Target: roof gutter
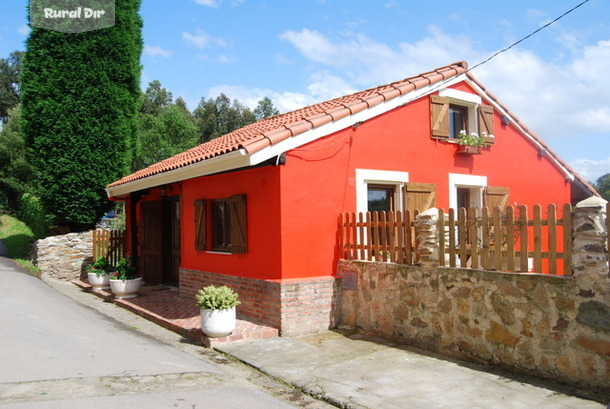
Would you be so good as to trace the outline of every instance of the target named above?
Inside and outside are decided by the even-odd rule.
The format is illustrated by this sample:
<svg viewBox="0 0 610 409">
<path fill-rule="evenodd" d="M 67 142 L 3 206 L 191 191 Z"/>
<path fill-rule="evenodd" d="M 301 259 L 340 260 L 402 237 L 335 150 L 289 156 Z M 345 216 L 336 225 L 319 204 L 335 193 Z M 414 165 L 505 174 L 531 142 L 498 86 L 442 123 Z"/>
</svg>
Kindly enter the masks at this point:
<svg viewBox="0 0 610 409">
<path fill-rule="evenodd" d="M 245 149 L 240 149 L 235 151 L 173 170 L 153 175 L 147 177 L 123 184 L 105 188 L 109 198 L 124 196 L 130 193 L 189 179 L 218 173 L 252 165 L 251 161 L 251 157 Z"/>
</svg>

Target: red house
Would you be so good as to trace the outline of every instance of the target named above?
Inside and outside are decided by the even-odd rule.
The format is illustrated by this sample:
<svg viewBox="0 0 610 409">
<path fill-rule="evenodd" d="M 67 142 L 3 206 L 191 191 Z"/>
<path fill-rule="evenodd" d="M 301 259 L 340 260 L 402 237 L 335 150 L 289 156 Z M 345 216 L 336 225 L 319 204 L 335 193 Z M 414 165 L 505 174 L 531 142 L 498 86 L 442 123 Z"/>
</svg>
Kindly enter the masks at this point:
<svg viewBox="0 0 610 409">
<path fill-rule="evenodd" d="M 109 198 L 126 202 L 129 246 L 146 283 L 177 283 L 182 297 L 192 298 L 198 289 L 207 284 L 226 284 L 238 290 L 242 302 L 237 315 L 280 329 L 285 336 L 333 327 L 336 286 L 335 266 L 338 260 L 337 223 L 339 212 L 431 207 L 448 207 L 576 202 L 596 192 L 468 72 L 466 62 L 459 62 L 416 76 L 265 119 L 225 135 L 118 180 L 107 187 Z M 478 154 L 462 152 L 457 140 L 460 130 L 486 137 Z"/>
</svg>

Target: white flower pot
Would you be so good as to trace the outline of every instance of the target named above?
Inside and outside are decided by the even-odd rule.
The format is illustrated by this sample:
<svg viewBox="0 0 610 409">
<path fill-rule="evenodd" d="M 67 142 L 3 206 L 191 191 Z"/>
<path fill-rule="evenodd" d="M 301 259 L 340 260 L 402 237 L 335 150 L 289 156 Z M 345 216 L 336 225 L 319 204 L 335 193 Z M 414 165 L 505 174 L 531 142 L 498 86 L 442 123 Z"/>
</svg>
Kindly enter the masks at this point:
<svg viewBox="0 0 610 409">
<path fill-rule="evenodd" d="M 89 284 L 92 286 L 94 291 L 106 290 L 110 289 L 109 281 L 111 276 L 108 274 L 104 274 L 98 275 L 95 273 L 88 272 L 88 278 Z"/>
<path fill-rule="evenodd" d="M 228 336 L 236 329 L 236 309 L 234 306 L 233 308 L 220 310 L 213 310 L 205 309 L 201 310 L 201 330 L 209 337 L 214 338 Z"/>
<path fill-rule="evenodd" d="M 123 280 L 110 279 L 110 287 L 112 292 L 115 296 L 115 298 L 122 299 L 127 299 L 134 298 L 138 296 L 138 292 L 142 285 L 142 278 L 140 277 L 135 279 Z"/>
</svg>

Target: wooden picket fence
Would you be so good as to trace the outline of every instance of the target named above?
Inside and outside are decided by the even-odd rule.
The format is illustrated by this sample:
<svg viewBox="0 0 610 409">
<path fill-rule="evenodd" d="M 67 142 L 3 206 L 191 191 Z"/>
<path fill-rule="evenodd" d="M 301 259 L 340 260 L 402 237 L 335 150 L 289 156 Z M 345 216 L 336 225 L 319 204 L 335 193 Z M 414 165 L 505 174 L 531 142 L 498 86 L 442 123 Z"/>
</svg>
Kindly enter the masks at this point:
<svg viewBox="0 0 610 409">
<path fill-rule="evenodd" d="M 572 219 L 572 208 L 570 204 L 563 205 L 561 212 L 562 218 L 558 218 L 556 204 L 547 205 L 546 218 L 542 218 L 542 206 L 534 205 L 531 219 L 526 206 L 507 206 L 502 212 L 498 206 L 490 211 L 487 207 L 480 209 L 451 209 L 446 213 L 439 208 L 438 232 L 439 236 L 439 265 L 444 266 L 515 272 L 534 272 L 558 275 L 571 275 Z M 408 264 L 418 263 L 417 244 L 413 220 L 418 212 L 398 212 L 341 213 L 339 220 L 339 245 L 342 259 L 392 262 Z"/>
<path fill-rule="evenodd" d="M 360 260 L 392 262 L 407 264 L 414 264 L 419 260 L 415 251 L 416 241 L 413 221 L 417 211 L 413 214 L 408 210 L 404 212 L 399 211 L 393 212 L 342 213 L 339 222 L 339 227 L 341 258 L 349 260 Z"/>
<path fill-rule="evenodd" d="M 106 257 L 109 261 L 111 265 L 116 265 L 120 259 L 125 256 L 126 238 L 125 231 L 121 230 L 108 230 L 98 229 L 93 231 L 93 260 L 96 260 L 101 257 Z"/>
<path fill-rule="evenodd" d="M 439 209 L 439 265 L 445 266 L 514 272 L 531 272 L 566 275 L 571 275 L 572 223 L 572 207 L 569 203 L 562 206 L 562 219 L 558 218 L 557 205 L 549 204 L 546 210 L 546 218 L 542 218 L 542 208 L 539 204 L 533 206 L 531 219 L 526 206 L 507 206 L 502 212 L 498 206 L 491 210 L 485 207 L 480 210 L 460 208 L 456 217 L 455 209 L 449 209 L 447 215 Z"/>
</svg>

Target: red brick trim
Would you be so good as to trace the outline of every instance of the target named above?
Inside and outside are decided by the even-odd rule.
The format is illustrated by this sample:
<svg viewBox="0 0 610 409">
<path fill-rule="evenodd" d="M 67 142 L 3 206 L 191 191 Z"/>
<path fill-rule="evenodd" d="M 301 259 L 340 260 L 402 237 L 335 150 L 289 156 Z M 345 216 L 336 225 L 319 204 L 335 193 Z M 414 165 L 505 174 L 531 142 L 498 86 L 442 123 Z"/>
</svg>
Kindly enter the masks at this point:
<svg viewBox="0 0 610 409">
<path fill-rule="evenodd" d="M 337 300 L 339 288 L 337 279 L 331 277 L 299 281 L 281 282 L 243 277 L 186 269 L 180 269 L 180 297 L 194 300 L 195 295 L 200 288 L 207 285 L 227 285 L 239 293 L 241 303 L 237 308 L 237 317 L 279 329 L 281 334 L 285 336 L 291 336 L 326 330 L 335 327 L 338 322 Z"/>
</svg>

